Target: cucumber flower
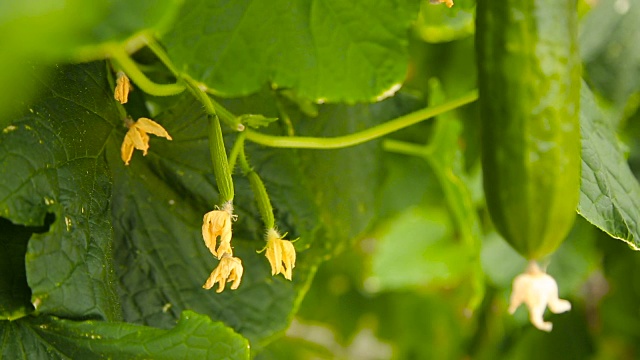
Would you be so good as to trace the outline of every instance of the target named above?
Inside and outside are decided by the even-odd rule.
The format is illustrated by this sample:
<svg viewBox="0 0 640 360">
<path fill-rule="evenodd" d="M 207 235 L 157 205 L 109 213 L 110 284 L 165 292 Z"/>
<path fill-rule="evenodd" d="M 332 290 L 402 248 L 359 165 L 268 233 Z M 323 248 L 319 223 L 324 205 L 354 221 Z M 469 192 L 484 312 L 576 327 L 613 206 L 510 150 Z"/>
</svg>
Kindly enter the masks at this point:
<svg viewBox="0 0 640 360">
<path fill-rule="evenodd" d="M 282 273 L 287 280 L 292 280 L 292 269 L 295 267 L 296 255 L 295 249 L 291 241 L 282 239 L 282 236 L 274 229 L 272 228 L 268 230 L 267 235 L 266 256 L 271 266 L 272 275 L 276 275 Z"/>
<path fill-rule="evenodd" d="M 240 259 L 232 256 L 230 253 L 225 253 L 222 257 L 217 267 L 213 271 L 203 286 L 204 289 L 211 289 L 216 283 L 220 283 L 216 292 L 220 293 L 224 290 L 226 282 L 233 282 L 230 289 L 234 290 L 239 287 L 243 273 L 243 267 Z"/>
<path fill-rule="evenodd" d="M 153 120 L 146 118 L 139 118 L 138 121 L 134 122 L 129 119 L 126 120 L 126 124 L 129 129 L 125 137 L 121 147 L 121 157 L 125 164 L 125 165 L 129 165 L 134 149 L 142 150 L 145 157 L 149 147 L 149 138 L 148 134 L 153 134 L 157 136 L 172 140 L 172 138 L 164 128 Z"/>
<path fill-rule="evenodd" d="M 205 244 L 213 255 L 219 259 L 221 259 L 225 253 L 233 254 L 230 243 L 232 236 L 232 220 L 236 220 L 237 216 L 233 214 L 233 206 L 230 202 L 226 202 L 221 209 L 214 210 L 209 212 L 204 215 L 202 229 L 202 234 Z M 220 239 L 220 244 L 216 249 L 218 236 Z"/>
<path fill-rule="evenodd" d="M 517 276 L 513 281 L 512 292 L 510 302 L 509 311 L 512 315 L 522 303 L 526 304 L 529 310 L 529 315 L 531 323 L 538 329 L 548 332 L 552 330 L 552 323 L 543 321 L 543 315 L 547 306 L 552 313 L 562 313 L 571 310 L 571 304 L 566 300 L 559 299 L 557 283 L 552 277 L 540 269 L 535 261 L 531 261 L 528 266 L 526 272 Z"/>
<path fill-rule="evenodd" d="M 114 92 L 114 98 L 122 104 L 128 103 L 128 95 L 131 90 L 130 80 L 121 70 L 117 74 L 116 86 Z"/>
</svg>

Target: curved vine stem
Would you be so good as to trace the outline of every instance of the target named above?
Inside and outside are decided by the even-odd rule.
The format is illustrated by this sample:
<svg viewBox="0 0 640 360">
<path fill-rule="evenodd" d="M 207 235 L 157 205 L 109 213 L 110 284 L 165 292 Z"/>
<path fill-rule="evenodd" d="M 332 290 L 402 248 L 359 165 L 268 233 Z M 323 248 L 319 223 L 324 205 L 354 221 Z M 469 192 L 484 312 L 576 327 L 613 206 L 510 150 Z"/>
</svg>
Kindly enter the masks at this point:
<svg viewBox="0 0 640 360">
<path fill-rule="evenodd" d="M 149 38 L 148 43 L 149 47 L 177 78 L 185 81 L 194 93 L 201 101 L 209 113 L 215 113 L 234 130 L 246 133 L 246 139 L 259 144 L 270 147 L 283 148 L 324 149 L 338 149 L 358 145 L 384 136 L 449 111 L 473 102 L 478 99 L 477 89 L 461 97 L 440 105 L 426 108 L 359 132 L 331 138 L 313 137 L 281 136 L 268 135 L 244 128 L 233 114 L 205 94 L 211 90 L 192 79 L 186 74 L 179 73 L 159 44 Z M 201 91 L 193 91 L 197 89 Z"/>
<path fill-rule="evenodd" d="M 169 96 L 179 94 L 185 90 L 185 86 L 179 83 L 167 84 L 157 84 L 152 81 L 140 70 L 138 66 L 130 57 L 125 50 L 125 49 L 119 46 L 114 46 L 109 53 L 112 59 L 133 81 L 141 89 L 145 92 L 157 96 Z"/>
<path fill-rule="evenodd" d="M 266 146 L 280 148 L 328 149 L 336 149 L 348 147 L 361 144 L 381 137 L 449 111 L 478 100 L 478 92 L 475 90 L 465 95 L 438 106 L 425 108 L 384 123 L 359 132 L 341 136 L 329 138 L 311 137 L 294 137 L 266 135 L 247 129 L 247 140 Z"/>
</svg>

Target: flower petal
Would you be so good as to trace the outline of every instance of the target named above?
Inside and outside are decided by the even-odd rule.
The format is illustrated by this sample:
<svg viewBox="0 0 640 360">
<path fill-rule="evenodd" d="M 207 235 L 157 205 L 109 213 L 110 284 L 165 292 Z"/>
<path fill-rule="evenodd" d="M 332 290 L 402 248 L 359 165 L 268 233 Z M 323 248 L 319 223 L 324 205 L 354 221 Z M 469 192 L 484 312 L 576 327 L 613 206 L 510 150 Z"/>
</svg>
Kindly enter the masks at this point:
<svg viewBox="0 0 640 360">
<path fill-rule="evenodd" d="M 116 86 L 114 92 L 114 98 L 122 104 L 128 103 L 128 95 L 131 89 L 130 81 L 128 77 L 122 72 L 118 72 L 117 75 Z"/>
<path fill-rule="evenodd" d="M 134 144 L 130 137 L 129 136 L 125 136 L 121 148 L 121 157 L 125 165 L 129 165 L 130 160 L 131 160 L 134 149 Z"/>
<path fill-rule="evenodd" d="M 167 138 L 168 140 L 172 140 L 171 136 L 168 133 L 163 127 L 154 121 L 150 119 L 146 118 L 140 118 L 136 121 L 135 125 L 137 128 L 147 133 L 153 134 L 157 136 Z"/>
</svg>

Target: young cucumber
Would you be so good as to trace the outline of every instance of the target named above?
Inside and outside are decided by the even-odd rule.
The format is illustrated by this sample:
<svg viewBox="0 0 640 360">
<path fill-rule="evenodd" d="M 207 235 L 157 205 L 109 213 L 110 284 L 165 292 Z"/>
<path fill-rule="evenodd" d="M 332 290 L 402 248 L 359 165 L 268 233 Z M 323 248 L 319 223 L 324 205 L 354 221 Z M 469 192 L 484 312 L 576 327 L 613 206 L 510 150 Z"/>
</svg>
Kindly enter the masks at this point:
<svg viewBox="0 0 640 360">
<path fill-rule="evenodd" d="M 579 93 L 581 78 L 580 62 L 577 47 L 577 23 L 576 0 L 478 0 L 476 37 L 477 59 L 479 74 L 479 101 L 482 126 L 482 159 L 485 191 L 489 213 L 498 231 L 519 253 L 530 259 L 537 259 L 553 252 L 565 238 L 575 218 L 580 186 L 580 164 Z"/>
</svg>

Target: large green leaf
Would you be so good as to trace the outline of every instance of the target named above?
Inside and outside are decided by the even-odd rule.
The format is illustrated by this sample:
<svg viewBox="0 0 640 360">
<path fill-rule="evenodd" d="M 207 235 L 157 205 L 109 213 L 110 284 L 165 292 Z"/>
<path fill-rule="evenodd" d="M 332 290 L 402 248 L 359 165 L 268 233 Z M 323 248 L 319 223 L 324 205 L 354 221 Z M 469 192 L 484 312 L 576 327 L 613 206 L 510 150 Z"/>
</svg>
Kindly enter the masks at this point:
<svg viewBox="0 0 640 360">
<path fill-rule="evenodd" d="M 238 0 L 212 3 L 204 0 L 187 0 L 173 29 L 162 39 L 172 60 L 180 70 L 203 82 L 217 93 L 226 96 L 239 96 L 257 92 L 267 81 L 277 88 L 292 88 L 303 97 L 319 101 L 371 101 L 397 89 L 404 79 L 407 69 L 407 30 L 418 9 L 419 2 L 406 0 L 386 1 L 360 0 L 355 1 L 329 0 L 312 1 L 308 0 Z"/>
<path fill-rule="evenodd" d="M 60 316 L 117 319 L 121 316 L 112 280 L 111 251 L 111 226 L 107 218 L 110 183 L 103 155 L 104 146 L 107 138 L 115 126 L 120 125 L 120 117 L 112 101 L 105 74 L 105 62 L 55 68 L 53 82 L 43 83 L 38 101 L 25 107 L 24 114 L 16 118 L 0 133 L 0 174 L 3 180 L 0 190 L 0 214 L 14 223 L 31 226 L 43 226 L 46 213 L 54 213 L 55 219 L 48 232 L 31 236 L 25 258 L 27 279 L 33 293 L 32 301 L 39 311 Z"/>
<path fill-rule="evenodd" d="M 590 91 L 587 86 L 583 84 L 581 94 L 581 124 L 582 146 L 582 176 L 581 193 L 578 211 L 583 217 L 613 237 L 624 241 L 637 251 L 640 247 L 640 185 L 630 169 L 613 130 L 598 108 Z"/>
<path fill-rule="evenodd" d="M 236 197 L 234 202 L 238 220 L 234 225 L 234 255 L 242 259 L 245 271 L 240 288 L 234 291 L 229 289 L 220 294 L 202 288 L 203 283 L 217 264 L 202 240 L 201 229 L 203 215 L 217 205 L 218 195 L 215 187 L 207 136 L 207 121 L 200 104 L 186 95 L 155 119 L 168 129 L 174 140 L 152 139 L 149 154 L 144 158 L 137 151 L 129 166 L 125 167 L 119 155 L 119 147 L 124 135 L 124 129 L 112 138 L 108 147 L 108 159 L 114 178 L 112 216 L 116 238 L 115 246 L 116 262 L 121 288 L 121 298 L 125 320 L 164 328 L 171 327 L 182 310 L 191 309 L 220 320 L 248 338 L 255 349 L 285 329 L 315 270 L 316 261 L 300 253 L 291 283 L 280 276 L 272 277 L 267 259 L 256 251 L 264 247 L 263 230 L 247 180 L 236 175 Z M 314 221 L 302 221 L 290 227 L 288 218 L 296 219 L 294 212 L 313 214 L 314 204 L 310 201 L 299 201 L 308 197 L 304 191 L 295 188 L 282 174 L 291 174 L 295 179 L 295 170 L 289 158 L 276 156 L 267 150 L 262 152 L 270 161 L 255 155 L 251 159 L 265 179 L 268 190 L 280 187 L 287 193 L 276 191 L 271 193 L 274 206 L 278 211 L 278 223 L 295 235 L 311 234 L 311 229 L 305 229 L 306 222 L 315 225 Z"/>
<path fill-rule="evenodd" d="M 70 321 L 51 316 L 28 317 L 12 322 L 0 320 L 0 341 L 2 345 L 0 356 L 15 359 L 147 359 L 173 359 L 180 358 L 203 359 L 249 359 L 249 346 L 248 341 L 219 322 L 213 322 L 206 316 L 187 311 L 183 313 L 175 326 L 169 330 L 165 330 L 118 322 L 88 321 Z"/>
</svg>

